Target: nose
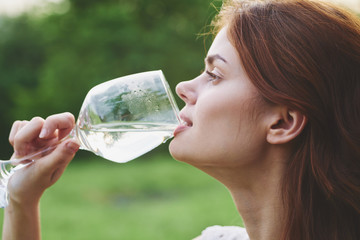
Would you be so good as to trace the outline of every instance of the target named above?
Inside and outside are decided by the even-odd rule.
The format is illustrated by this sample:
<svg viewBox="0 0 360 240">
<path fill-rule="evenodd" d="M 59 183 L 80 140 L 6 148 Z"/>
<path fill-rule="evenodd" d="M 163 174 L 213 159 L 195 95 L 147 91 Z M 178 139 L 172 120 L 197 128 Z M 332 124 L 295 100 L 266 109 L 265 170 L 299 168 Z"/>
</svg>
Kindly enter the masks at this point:
<svg viewBox="0 0 360 240">
<path fill-rule="evenodd" d="M 179 97 L 187 104 L 194 104 L 196 103 L 197 95 L 196 90 L 195 92 L 194 80 L 192 80 L 188 81 L 180 82 L 176 87 L 176 92 Z"/>
</svg>

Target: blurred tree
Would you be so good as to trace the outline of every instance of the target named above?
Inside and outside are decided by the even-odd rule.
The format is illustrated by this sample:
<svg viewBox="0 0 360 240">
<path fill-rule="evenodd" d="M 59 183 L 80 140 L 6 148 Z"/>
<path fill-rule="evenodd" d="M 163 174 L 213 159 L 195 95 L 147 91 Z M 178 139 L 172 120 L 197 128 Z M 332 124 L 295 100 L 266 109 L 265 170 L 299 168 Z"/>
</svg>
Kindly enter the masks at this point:
<svg viewBox="0 0 360 240">
<path fill-rule="evenodd" d="M 6 140 L 10 123 L 16 119 L 28 119 L 35 115 L 45 117 L 50 114 L 65 111 L 69 111 L 76 115 L 87 92 L 91 87 L 101 82 L 120 76 L 142 71 L 162 69 L 173 90 L 177 82 L 191 78 L 198 74 L 203 67 L 203 59 L 205 55 L 204 42 L 197 39 L 202 30 L 210 21 L 216 10 L 210 4 L 212 0 L 104 0 L 100 1 L 90 0 L 65 0 L 60 7 L 69 6 L 67 12 L 59 11 L 45 15 L 28 14 L 14 19 L 3 19 L 0 23 L 0 66 L 1 92 L 2 100 L 0 104 L 0 109 L 5 116 L 0 121 L 1 125 L 2 153 L 7 146 L 3 144 Z M 217 1 L 213 3 L 219 6 L 222 1 Z"/>
<path fill-rule="evenodd" d="M 10 151 L 11 150 L 7 138 L 11 125 L 14 119 L 13 112 L 14 109 L 18 108 L 15 100 L 18 96 L 19 92 L 18 89 L 27 89 L 30 91 L 36 89 L 40 72 L 45 61 L 45 55 L 42 42 L 42 38 L 34 27 L 28 17 L 22 16 L 15 20 L 7 18 L 1 19 L 0 26 L 0 94 L 1 98 L 0 105 L 1 116 L 0 121 L 1 127 L 1 136 L 0 141 L 2 154 L 6 154 L 4 158 L 9 157 Z"/>
</svg>

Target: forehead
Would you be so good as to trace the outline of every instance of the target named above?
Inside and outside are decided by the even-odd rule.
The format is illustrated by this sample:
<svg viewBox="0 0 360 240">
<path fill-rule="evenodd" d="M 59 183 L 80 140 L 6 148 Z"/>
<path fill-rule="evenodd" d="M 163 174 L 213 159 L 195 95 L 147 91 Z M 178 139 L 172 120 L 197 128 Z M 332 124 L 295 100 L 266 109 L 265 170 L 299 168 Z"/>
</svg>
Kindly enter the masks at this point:
<svg viewBox="0 0 360 240">
<path fill-rule="evenodd" d="M 236 50 L 229 40 L 227 36 L 227 28 L 225 27 L 218 33 L 213 42 L 208 52 L 207 56 L 219 55 L 226 60 L 229 64 L 234 65 L 240 64 L 240 60 L 238 56 L 238 54 Z"/>
</svg>

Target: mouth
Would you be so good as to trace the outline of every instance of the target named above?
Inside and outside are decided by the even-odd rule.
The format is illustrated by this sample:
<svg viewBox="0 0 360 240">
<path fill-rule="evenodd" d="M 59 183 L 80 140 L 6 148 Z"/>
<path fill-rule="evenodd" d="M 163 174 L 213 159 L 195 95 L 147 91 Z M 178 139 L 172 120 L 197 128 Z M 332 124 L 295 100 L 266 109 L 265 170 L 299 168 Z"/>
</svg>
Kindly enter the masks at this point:
<svg viewBox="0 0 360 240">
<path fill-rule="evenodd" d="M 180 117 L 182 121 L 182 123 L 175 129 L 173 134 L 174 136 L 174 137 L 180 133 L 181 132 L 185 131 L 187 129 L 192 127 L 193 125 L 192 121 L 190 119 L 183 115 L 180 115 Z"/>
</svg>

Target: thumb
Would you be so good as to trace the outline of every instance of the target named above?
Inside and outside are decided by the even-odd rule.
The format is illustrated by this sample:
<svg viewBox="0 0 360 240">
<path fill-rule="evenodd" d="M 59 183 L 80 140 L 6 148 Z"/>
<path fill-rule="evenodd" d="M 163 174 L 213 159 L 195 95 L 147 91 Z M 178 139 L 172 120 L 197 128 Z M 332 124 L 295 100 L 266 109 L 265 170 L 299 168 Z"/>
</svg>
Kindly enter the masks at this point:
<svg viewBox="0 0 360 240">
<path fill-rule="evenodd" d="M 50 154 L 41 159 L 41 171 L 44 175 L 44 176 L 48 175 L 50 182 L 50 186 L 57 181 L 64 171 L 66 167 L 74 157 L 80 146 L 77 141 L 73 139 L 70 139 L 63 142 Z"/>
</svg>

